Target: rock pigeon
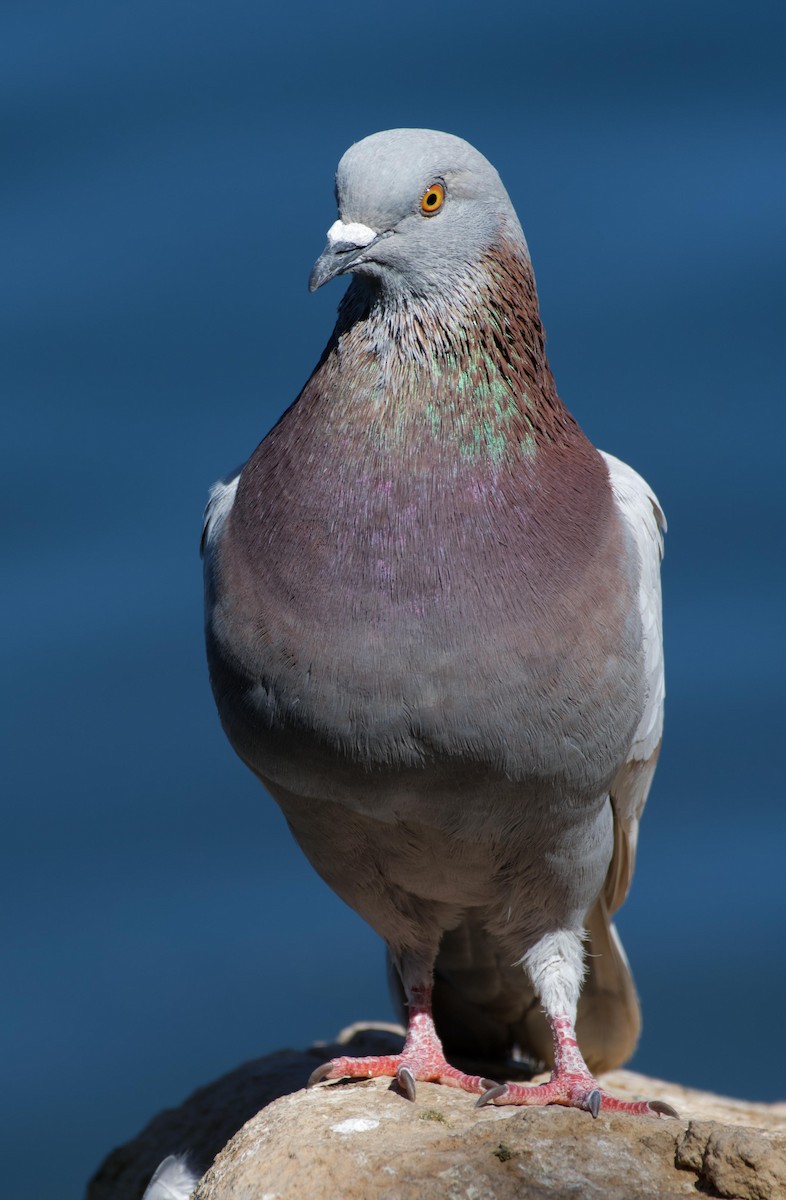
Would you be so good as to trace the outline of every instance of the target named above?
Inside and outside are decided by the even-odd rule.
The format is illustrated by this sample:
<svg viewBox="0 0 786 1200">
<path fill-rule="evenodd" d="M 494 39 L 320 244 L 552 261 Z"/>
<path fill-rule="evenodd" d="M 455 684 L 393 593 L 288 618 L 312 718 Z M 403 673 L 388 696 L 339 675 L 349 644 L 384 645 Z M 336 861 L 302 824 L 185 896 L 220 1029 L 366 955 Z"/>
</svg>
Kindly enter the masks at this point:
<svg viewBox="0 0 786 1200">
<path fill-rule="evenodd" d="M 633 1051 L 640 1025 L 635 989 L 611 917 L 629 891 L 640 819 L 660 745 L 664 694 L 659 571 L 665 521 L 656 497 L 631 467 L 595 449 L 558 397 L 546 357 L 530 255 L 517 216 L 495 168 L 463 139 L 436 131 L 400 129 L 369 135 L 345 152 L 336 175 L 337 218 L 309 279 L 312 291 L 339 275 L 351 275 L 331 338 L 304 388 L 238 474 L 213 487 L 205 520 L 206 636 L 212 688 L 224 729 L 234 749 L 279 803 L 295 837 L 321 877 L 384 938 L 409 1026 L 401 1055 L 334 1059 L 314 1079 L 391 1075 L 411 1098 L 420 1079 L 461 1087 L 491 1104 L 562 1104 L 587 1109 L 673 1115 L 661 1102 L 622 1103 L 603 1091 L 592 1074 L 622 1063 Z M 551 1080 L 540 1086 L 499 1083 L 463 1072 L 446 1061 L 446 1053 L 503 1061 L 517 1051 L 552 1066 Z"/>
</svg>

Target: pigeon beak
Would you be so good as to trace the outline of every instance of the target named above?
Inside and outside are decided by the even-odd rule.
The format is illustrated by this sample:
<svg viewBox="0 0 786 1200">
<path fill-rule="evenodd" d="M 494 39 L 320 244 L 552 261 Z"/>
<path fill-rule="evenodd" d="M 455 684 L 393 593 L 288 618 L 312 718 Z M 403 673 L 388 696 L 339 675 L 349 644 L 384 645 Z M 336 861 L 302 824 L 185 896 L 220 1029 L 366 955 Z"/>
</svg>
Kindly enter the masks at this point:
<svg viewBox="0 0 786 1200">
<path fill-rule="evenodd" d="M 368 226 L 358 223 L 344 223 L 338 220 L 328 230 L 326 247 L 314 265 L 309 278 L 309 291 L 313 292 L 331 279 L 351 269 L 360 259 L 361 251 L 373 244 L 380 235 Z"/>
</svg>

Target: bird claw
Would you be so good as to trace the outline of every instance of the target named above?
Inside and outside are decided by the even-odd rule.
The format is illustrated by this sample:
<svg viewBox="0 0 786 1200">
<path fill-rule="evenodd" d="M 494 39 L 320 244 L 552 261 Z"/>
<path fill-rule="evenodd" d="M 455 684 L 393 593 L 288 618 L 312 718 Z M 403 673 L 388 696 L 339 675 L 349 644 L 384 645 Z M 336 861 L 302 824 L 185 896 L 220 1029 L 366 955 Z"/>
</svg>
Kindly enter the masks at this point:
<svg viewBox="0 0 786 1200">
<path fill-rule="evenodd" d="M 523 1086 L 516 1083 L 490 1086 L 476 1102 L 476 1108 L 500 1104 L 536 1105 L 559 1104 L 584 1109 L 596 1120 L 601 1112 L 626 1112 L 636 1115 L 678 1118 L 679 1114 L 672 1106 L 660 1100 L 628 1102 L 619 1100 L 606 1094 L 596 1084 L 585 1090 L 574 1085 L 578 1082 L 574 1077 L 572 1087 L 566 1086 L 568 1081 L 564 1077 L 536 1086 Z M 594 1084 L 593 1080 L 586 1076 L 587 1084 Z"/>
<path fill-rule="evenodd" d="M 332 1061 L 327 1061 L 315 1069 L 310 1075 L 306 1086 L 309 1088 L 330 1077 L 333 1067 Z"/>
<path fill-rule="evenodd" d="M 494 1094 L 498 1086 L 494 1081 L 476 1076 L 469 1076 L 458 1070 L 445 1061 L 440 1048 L 432 1054 L 417 1053 L 375 1057 L 355 1058 L 340 1057 L 323 1063 L 313 1071 L 306 1086 L 311 1087 L 325 1080 L 351 1079 L 392 1078 L 409 1101 L 416 1101 L 416 1080 L 444 1084 L 477 1094 L 486 1089 Z"/>
<path fill-rule="evenodd" d="M 414 1102 L 416 1098 L 416 1083 L 414 1074 L 408 1066 L 400 1066 L 396 1073 L 396 1081 L 409 1100 Z"/>
<path fill-rule="evenodd" d="M 670 1105 L 662 1101 L 654 1100 L 647 1102 L 651 1110 L 657 1115 L 679 1119 L 679 1113 Z"/>
<path fill-rule="evenodd" d="M 497 1084 L 489 1080 L 483 1080 L 484 1085 L 488 1085 L 488 1089 L 482 1094 L 476 1102 L 475 1107 L 480 1108 L 488 1105 L 492 1103 L 507 1090 L 507 1084 Z"/>
</svg>

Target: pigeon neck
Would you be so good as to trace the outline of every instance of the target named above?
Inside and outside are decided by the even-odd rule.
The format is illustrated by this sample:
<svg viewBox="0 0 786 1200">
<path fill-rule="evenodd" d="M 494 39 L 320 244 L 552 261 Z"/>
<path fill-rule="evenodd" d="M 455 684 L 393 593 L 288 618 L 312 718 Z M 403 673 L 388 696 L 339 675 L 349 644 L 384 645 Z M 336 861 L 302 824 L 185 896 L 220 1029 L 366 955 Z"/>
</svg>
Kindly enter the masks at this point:
<svg viewBox="0 0 786 1200">
<path fill-rule="evenodd" d="M 329 404 L 332 420 L 365 426 L 380 448 L 432 449 L 467 460 L 490 463 L 535 458 L 539 446 L 581 438 L 578 428 L 558 398 L 545 353 L 545 338 L 539 316 L 534 279 L 525 245 L 509 240 L 451 282 L 450 289 L 419 296 L 373 292 L 362 280 L 354 280 L 343 301 L 334 334 L 303 396 L 316 393 Z"/>
</svg>

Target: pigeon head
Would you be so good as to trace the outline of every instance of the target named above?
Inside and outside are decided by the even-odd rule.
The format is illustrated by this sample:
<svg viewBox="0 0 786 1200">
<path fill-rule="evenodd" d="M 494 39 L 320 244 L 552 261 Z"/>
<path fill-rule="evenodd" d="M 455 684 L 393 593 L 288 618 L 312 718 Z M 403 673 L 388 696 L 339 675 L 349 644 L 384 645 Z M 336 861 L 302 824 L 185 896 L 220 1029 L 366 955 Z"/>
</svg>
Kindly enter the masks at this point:
<svg viewBox="0 0 786 1200">
<path fill-rule="evenodd" d="M 519 222 L 497 172 L 485 158 L 467 142 L 455 136 L 431 130 L 401 129 L 378 132 L 353 145 L 341 158 L 335 179 L 339 218 L 328 231 L 328 244 L 313 268 L 309 282 L 311 292 L 338 275 L 353 273 L 387 294 L 428 296 L 463 274 L 481 259 L 500 237 L 520 244 L 526 254 L 526 246 Z"/>
</svg>

